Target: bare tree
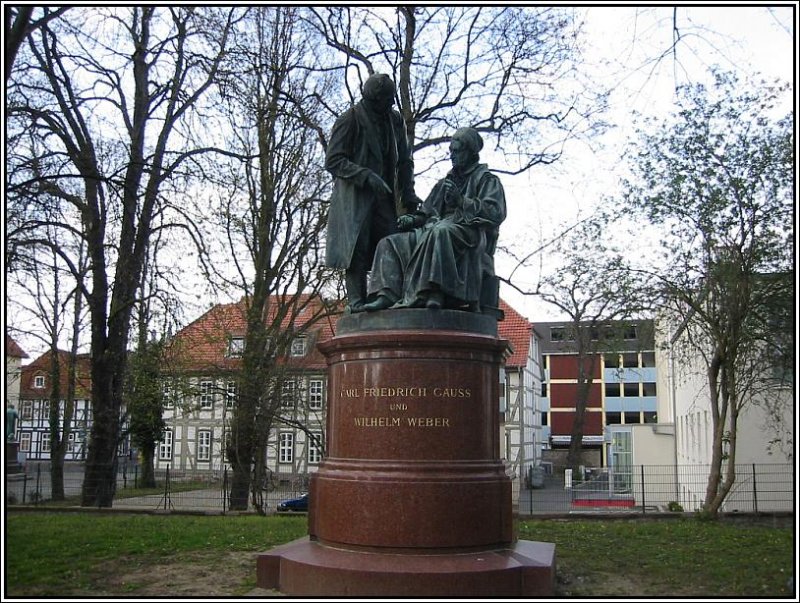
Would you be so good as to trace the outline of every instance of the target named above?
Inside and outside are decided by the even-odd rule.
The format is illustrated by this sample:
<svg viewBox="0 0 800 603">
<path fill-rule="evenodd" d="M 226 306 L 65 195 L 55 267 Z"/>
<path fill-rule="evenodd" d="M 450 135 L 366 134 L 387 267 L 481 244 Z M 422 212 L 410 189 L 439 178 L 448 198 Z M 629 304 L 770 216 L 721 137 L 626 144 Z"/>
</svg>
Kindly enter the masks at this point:
<svg viewBox="0 0 800 603">
<path fill-rule="evenodd" d="M 50 447 L 51 499 L 64 501 L 64 464 L 69 440 L 72 433 L 78 375 L 78 349 L 84 324 L 83 299 L 79 286 L 75 285 L 74 277 L 61 260 L 61 254 L 71 257 L 81 273 L 86 273 L 86 257 L 80 241 L 74 246 L 52 227 L 44 243 L 31 248 L 30 253 L 12 274 L 9 286 L 16 322 L 26 322 L 32 325 L 25 332 L 40 339 L 49 349 L 49 364 L 47 377 L 49 409 L 48 416 Z M 69 341 L 69 351 L 62 351 L 61 345 Z"/>
<path fill-rule="evenodd" d="M 314 128 L 308 128 L 309 121 L 317 121 L 320 108 L 313 92 L 324 84 L 301 65 L 311 51 L 309 39 L 296 27 L 298 9 L 290 7 L 251 8 L 229 56 L 231 68 L 220 81 L 220 97 L 230 135 L 227 149 L 242 160 L 233 159 L 223 166 L 229 172 L 219 175 L 226 183 L 217 206 L 216 223 L 225 238 L 232 269 L 225 275 L 218 269 L 218 277 L 226 277 L 228 284 L 243 293 L 246 329 L 227 456 L 233 467 L 230 497 L 231 509 L 246 509 L 251 487 L 255 503 L 260 492 L 256 487 L 263 479 L 267 440 L 271 428 L 281 419 L 281 396 L 284 367 L 279 363 L 294 339 L 330 311 L 322 301 L 326 287 L 331 287 L 331 274 L 322 267 L 323 237 L 328 207 L 319 200 L 329 179 L 322 169 L 322 151 Z"/>
<path fill-rule="evenodd" d="M 595 372 L 599 370 L 598 360 L 601 354 L 621 350 L 624 342 L 622 323 L 640 318 L 647 308 L 645 301 L 645 284 L 639 273 L 631 270 L 622 254 L 606 245 L 602 234 L 608 227 L 608 219 L 600 214 L 596 218 L 584 222 L 571 232 L 571 236 L 559 241 L 558 246 L 562 256 L 557 268 L 543 279 L 540 292 L 543 301 L 553 305 L 569 319 L 571 349 L 577 356 L 577 388 L 574 402 L 575 414 L 571 430 L 570 446 L 566 464 L 575 471 L 582 462 L 582 443 L 584 432 L 586 411 Z"/>
<path fill-rule="evenodd" d="M 30 41 L 22 66 L 13 73 L 8 113 L 47 142 L 50 171 L 33 180 L 17 180 L 14 187 L 32 197 L 45 191 L 78 213 L 79 223 L 67 226 L 82 233 L 90 260 L 90 281 L 82 284 L 91 319 L 93 421 L 82 499 L 84 505 L 111 506 L 117 450 L 120 441 L 123 395 L 131 317 L 148 242 L 161 201 L 162 184 L 174 178 L 185 161 L 204 150 L 186 146 L 181 131 L 214 79 L 228 41 L 234 10 L 222 11 L 227 16 L 210 27 L 205 15 L 190 7 L 166 8 L 74 9 L 39 27 Z M 35 223 L 24 232 L 34 232 Z"/>
<path fill-rule="evenodd" d="M 42 15 L 35 15 L 37 7 L 29 5 L 22 5 L 18 6 L 4 5 L 4 12 L 4 59 L 5 81 L 8 82 L 16 57 L 26 38 L 39 28 L 63 14 L 70 7 L 59 7 L 54 10 L 47 7 L 41 7 Z"/>
<path fill-rule="evenodd" d="M 564 141 L 580 132 L 589 132 L 600 124 L 592 116 L 604 109 L 604 99 L 588 86 L 577 88 L 580 26 L 573 10 L 550 7 L 399 7 L 337 7 L 312 9 L 306 20 L 333 50 L 326 67 L 343 73 L 345 101 L 353 102 L 365 77 L 377 71 L 389 73 L 397 84 L 399 105 L 415 152 L 431 150 L 435 159 L 443 159 L 442 150 L 455 128 L 469 126 L 476 129 L 506 157 L 506 167 L 497 167 L 496 171 L 514 174 L 524 172 L 534 165 L 550 163 L 559 159 Z"/>
</svg>

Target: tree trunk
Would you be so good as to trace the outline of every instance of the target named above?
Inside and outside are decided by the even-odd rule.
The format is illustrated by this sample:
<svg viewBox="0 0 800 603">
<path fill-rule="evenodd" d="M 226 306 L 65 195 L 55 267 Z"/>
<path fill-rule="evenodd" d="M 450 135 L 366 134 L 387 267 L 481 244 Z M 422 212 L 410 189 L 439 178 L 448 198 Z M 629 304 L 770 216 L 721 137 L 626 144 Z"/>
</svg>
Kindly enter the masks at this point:
<svg viewBox="0 0 800 603">
<path fill-rule="evenodd" d="M 113 498 L 115 493 L 116 461 L 116 438 L 110 438 L 109 434 L 97 428 L 99 423 L 95 421 L 92 428 L 92 445 L 89 449 L 86 462 L 81 505 L 108 508 L 112 506 Z"/>
<path fill-rule="evenodd" d="M 62 439 L 55 448 L 51 448 L 51 463 L 50 468 L 51 490 L 51 499 L 54 501 L 61 501 L 65 500 L 64 478 L 64 471 L 65 443 Z"/>
<path fill-rule="evenodd" d="M 724 497 L 720 495 L 720 488 L 722 471 L 724 439 L 727 415 L 727 404 L 724 393 L 721 391 L 720 382 L 724 373 L 721 350 L 716 349 L 707 370 L 707 384 L 709 389 L 710 405 L 712 413 L 713 440 L 712 445 L 712 455 L 707 482 L 705 498 L 703 504 L 703 513 L 709 517 L 716 518 Z"/>
<path fill-rule="evenodd" d="M 110 370 L 105 370 L 104 356 L 98 359 L 92 354 L 93 420 L 91 431 L 91 439 L 86 461 L 85 474 L 82 491 L 81 506 L 111 507 L 115 489 L 116 456 L 118 447 L 120 407 L 120 392 L 114 395 L 113 384 L 115 377 Z"/>
<path fill-rule="evenodd" d="M 141 455 L 140 480 L 140 487 L 145 488 L 155 488 L 156 485 L 154 465 L 155 455 L 155 445 L 146 445 L 141 447 L 139 451 Z"/>
<path fill-rule="evenodd" d="M 578 401 L 576 405 L 575 417 L 571 432 L 570 446 L 568 451 L 566 463 L 567 467 L 573 470 L 573 475 L 575 475 L 583 461 L 583 451 L 582 442 L 585 418 L 585 413 L 586 403 Z"/>
<path fill-rule="evenodd" d="M 729 369 L 726 365 L 720 365 L 721 369 L 717 371 L 709 371 L 710 381 L 713 376 L 713 382 L 719 381 L 719 389 L 712 389 L 711 403 L 713 407 L 719 408 L 718 412 L 711 414 L 718 421 L 714 428 L 714 437 L 712 457 L 712 465 L 710 469 L 703 511 L 709 518 L 716 518 L 735 481 L 736 443 L 736 433 L 738 421 L 738 411 L 735 395 L 737 385 L 734 371 Z M 726 455 L 724 451 L 726 437 L 726 426 L 728 450 Z M 723 471 L 723 462 L 727 463 Z"/>
<path fill-rule="evenodd" d="M 65 499 L 63 473 L 63 463 L 65 447 L 60 435 L 60 422 L 61 374 L 60 357 L 56 339 L 57 335 L 55 330 L 52 335 L 54 339 L 51 343 L 50 374 L 51 383 L 49 401 L 49 413 L 48 420 L 51 446 L 50 453 L 51 498 L 56 501 L 61 501 Z M 56 322 L 59 318 L 56 311 L 53 318 Z M 56 291 L 58 291 L 58 280 L 56 276 Z"/>
<path fill-rule="evenodd" d="M 585 417 L 589 394 L 591 388 L 594 365 L 594 360 L 592 355 L 587 356 L 585 351 L 586 347 L 580 346 L 578 357 L 578 381 L 575 404 L 576 410 L 571 432 L 570 445 L 567 457 L 567 466 L 573 470 L 573 475 L 578 471 L 583 459 L 583 451 L 582 440 L 584 432 Z M 576 332 L 581 333 L 580 328 L 576 326 Z"/>
<path fill-rule="evenodd" d="M 251 478 L 251 464 L 246 462 L 234 462 L 232 465 L 232 475 L 229 499 L 229 508 L 234 511 L 239 510 L 247 510 L 250 490 Z"/>
</svg>

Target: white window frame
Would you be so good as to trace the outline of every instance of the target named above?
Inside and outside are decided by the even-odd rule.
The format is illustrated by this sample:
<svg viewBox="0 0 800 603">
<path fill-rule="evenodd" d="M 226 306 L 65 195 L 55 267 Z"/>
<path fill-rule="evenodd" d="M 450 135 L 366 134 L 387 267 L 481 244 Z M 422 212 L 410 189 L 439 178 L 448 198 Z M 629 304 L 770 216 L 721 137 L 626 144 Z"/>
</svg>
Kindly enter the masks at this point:
<svg viewBox="0 0 800 603">
<path fill-rule="evenodd" d="M 171 429 L 167 429 L 163 432 L 162 439 L 159 444 L 159 460 L 172 460 L 173 437 L 173 433 Z"/>
<path fill-rule="evenodd" d="M 174 407 L 174 401 L 172 389 L 168 382 L 163 382 L 163 388 L 162 392 L 164 403 L 164 409 L 170 409 Z"/>
<path fill-rule="evenodd" d="M 291 409 L 295 407 L 297 391 L 297 383 L 295 379 L 287 378 L 282 382 L 281 401 L 281 407 L 285 409 Z"/>
<path fill-rule="evenodd" d="M 302 357 L 306 355 L 307 351 L 307 338 L 304 336 L 298 336 L 293 339 L 291 345 L 290 355 L 293 357 Z"/>
<path fill-rule="evenodd" d="M 278 462 L 284 464 L 294 462 L 294 444 L 295 438 L 293 432 L 281 432 L 279 435 L 279 455 Z"/>
<path fill-rule="evenodd" d="M 228 341 L 228 346 L 226 352 L 226 357 L 231 358 L 241 358 L 243 354 L 245 343 L 244 337 L 236 336 L 231 336 Z"/>
<path fill-rule="evenodd" d="M 32 434 L 29 432 L 21 432 L 19 435 L 19 452 L 30 452 L 31 448 L 31 438 Z"/>
<path fill-rule="evenodd" d="M 33 387 L 37 389 L 44 389 L 45 387 L 45 376 L 43 375 L 36 375 L 35 374 L 34 379 Z"/>
<path fill-rule="evenodd" d="M 308 399 L 309 409 L 312 410 L 320 410 L 323 408 L 324 398 L 324 381 L 321 379 L 309 379 Z"/>
<path fill-rule="evenodd" d="M 307 436 L 308 440 L 308 463 L 311 465 L 318 465 L 322 460 L 323 431 L 313 431 Z"/>
<path fill-rule="evenodd" d="M 211 430 L 203 429 L 197 431 L 197 450 L 196 454 L 198 462 L 210 462 L 211 458 L 212 432 Z"/>
<path fill-rule="evenodd" d="M 20 420 L 33 420 L 33 400 L 22 400 L 20 404 Z"/>
<path fill-rule="evenodd" d="M 233 409 L 237 398 L 238 392 L 238 383 L 234 380 L 229 380 L 226 384 L 226 389 L 225 406 L 227 410 Z"/>
<path fill-rule="evenodd" d="M 214 384 L 212 380 L 208 379 L 200 380 L 199 387 L 199 408 L 202 410 L 208 410 L 213 409 L 214 395 L 213 390 Z"/>
<path fill-rule="evenodd" d="M 40 432 L 40 452 L 47 453 L 51 452 L 51 435 L 49 431 Z"/>
</svg>

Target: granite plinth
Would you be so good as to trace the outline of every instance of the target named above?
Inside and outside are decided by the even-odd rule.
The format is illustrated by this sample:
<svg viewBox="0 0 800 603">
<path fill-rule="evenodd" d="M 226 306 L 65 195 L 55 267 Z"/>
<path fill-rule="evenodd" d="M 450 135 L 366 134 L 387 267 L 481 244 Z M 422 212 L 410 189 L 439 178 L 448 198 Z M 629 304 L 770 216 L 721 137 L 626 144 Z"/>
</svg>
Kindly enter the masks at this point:
<svg viewBox="0 0 800 603">
<path fill-rule="evenodd" d="M 23 471 L 23 467 L 18 461 L 18 452 L 19 442 L 6 442 L 5 444 L 5 451 L 6 457 L 5 470 L 6 474 L 19 473 Z"/>
<path fill-rule="evenodd" d="M 424 330 L 451 331 L 456 332 L 487 335 L 497 337 L 497 321 L 494 317 L 484 314 L 450 310 L 410 309 L 390 309 L 372 313 L 364 312 L 342 316 L 337 322 L 336 332 L 338 336 L 349 334 L 391 330 L 401 330 L 405 331 Z"/>
<path fill-rule="evenodd" d="M 257 582 L 260 588 L 276 589 L 296 596 L 332 596 L 435 597 L 547 597 L 553 594 L 555 582 L 555 544 L 549 543 L 519 541 L 506 547 L 474 551 L 431 553 L 421 550 L 414 553 L 382 552 L 351 550 L 332 547 L 305 538 L 277 547 L 257 559 Z"/>
<path fill-rule="evenodd" d="M 258 556 L 257 585 L 291 594 L 436 596 L 552 594 L 555 552 L 552 544 L 514 540 L 511 483 L 499 454 L 499 374 L 509 343 L 497 337 L 495 320 L 478 314 L 417 309 L 344 316 L 337 325 L 337 336 L 319 346 L 328 362 L 327 456 L 310 480 L 309 537 Z"/>
</svg>

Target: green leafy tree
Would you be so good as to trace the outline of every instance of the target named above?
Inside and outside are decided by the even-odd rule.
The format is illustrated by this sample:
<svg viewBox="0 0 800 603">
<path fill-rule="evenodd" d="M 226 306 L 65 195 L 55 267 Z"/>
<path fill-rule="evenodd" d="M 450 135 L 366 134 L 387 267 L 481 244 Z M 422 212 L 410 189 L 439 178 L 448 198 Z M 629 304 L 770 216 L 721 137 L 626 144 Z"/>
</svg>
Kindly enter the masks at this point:
<svg viewBox="0 0 800 603">
<path fill-rule="evenodd" d="M 758 400 L 757 394 L 781 384 L 774 378 L 775 350 L 784 350 L 791 356 L 778 362 L 793 364 L 794 335 L 785 329 L 791 313 L 785 301 L 793 297 L 792 265 L 793 259 L 794 141 L 793 116 L 785 101 L 786 85 L 744 81 L 729 73 L 715 72 L 713 85 L 694 84 L 679 89 L 677 113 L 670 120 L 648 123 L 640 132 L 638 151 L 631 160 L 632 177 L 625 183 L 625 206 L 662 228 L 663 256 L 658 259 L 659 300 L 674 325 L 681 325 L 681 338 L 686 364 L 700 360 L 705 376 L 713 433 L 711 461 L 703 509 L 715 517 L 735 481 L 738 423 L 743 407 Z"/>
<path fill-rule="evenodd" d="M 165 401 L 164 388 L 161 369 L 164 359 L 164 346 L 160 340 L 140 341 L 137 351 L 131 355 L 129 374 L 129 384 L 126 408 L 127 408 L 131 441 L 138 451 L 141 459 L 140 470 L 141 487 L 155 487 L 154 459 L 157 444 L 162 438 L 165 427 L 163 411 Z"/>
</svg>

